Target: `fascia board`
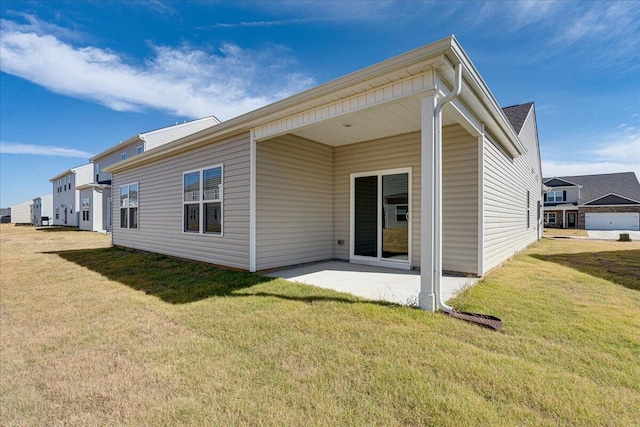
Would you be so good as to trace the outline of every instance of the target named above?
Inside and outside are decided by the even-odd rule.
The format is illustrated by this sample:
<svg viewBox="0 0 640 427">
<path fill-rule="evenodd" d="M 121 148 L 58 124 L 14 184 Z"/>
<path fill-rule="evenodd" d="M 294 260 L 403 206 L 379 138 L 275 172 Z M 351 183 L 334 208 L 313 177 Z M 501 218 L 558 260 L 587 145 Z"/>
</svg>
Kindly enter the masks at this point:
<svg viewBox="0 0 640 427">
<path fill-rule="evenodd" d="M 496 135 L 497 139 L 502 140 L 499 136 L 505 137 L 509 142 L 511 146 L 506 147 L 510 153 L 515 156 L 525 154 L 526 150 L 515 131 L 506 117 L 502 109 L 498 104 L 495 98 L 466 53 L 456 39 L 452 35 L 450 51 L 464 67 L 463 70 L 463 80 L 471 87 L 472 91 L 479 99 L 485 107 L 491 120 L 484 124 L 497 131 L 503 135 Z M 496 125 L 491 127 L 491 122 Z M 486 114 L 479 113 L 482 115 L 487 116 Z M 465 74 L 468 74 L 465 80 Z"/>
<path fill-rule="evenodd" d="M 612 192 L 601 196 L 600 196 L 589 201 L 583 203 L 578 206 L 583 207 L 585 207 L 591 203 L 609 196 L 614 196 L 619 197 L 623 199 L 628 200 L 634 203 L 630 203 L 632 204 L 640 204 L 640 201 L 631 198 Z M 621 206 L 619 205 L 596 205 L 592 207 L 605 206 Z"/>
<path fill-rule="evenodd" d="M 91 163 L 95 163 L 95 161 L 101 158 L 111 154 L 117 151 L 120 151 L 123 147 L 136 142 L 144 142 L 140 134 L 138 134 L 113 146 L 102 152 L 94 156 L 89 159 Z"/>
</svg>

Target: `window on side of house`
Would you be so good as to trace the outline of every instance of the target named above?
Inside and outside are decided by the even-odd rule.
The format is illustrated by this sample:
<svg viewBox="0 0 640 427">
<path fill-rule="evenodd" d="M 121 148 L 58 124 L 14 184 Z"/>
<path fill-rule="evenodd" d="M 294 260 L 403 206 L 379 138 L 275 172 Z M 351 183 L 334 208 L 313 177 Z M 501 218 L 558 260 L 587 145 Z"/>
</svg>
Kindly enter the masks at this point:
<svg viewBox="0 0 640 427">
<path fill-rule="evenodd" d="M 142 145 L 141 145 L 136 148 L 136 152 L 137 154 L 141 154 L 143 151 L 144 150 Z"/>
<path fill-rule="evenodd" d="M 127 156 L 126 152 L 122 152 L 124 153 L 121 153 L 121 160 L 125 160 L 127 157 Z"/>
<path fill-rule="evenodd" d="M 138 229 L 138 214 L 139 198 L 138 183 L 133 183 L 121 186 L 120 187 L 120 228 Z"/>
<path fill-rule="evenodd" d="M 564 192 L 562 191 L 550 191 L 547 195 L 547 201 L 550 202 L 560 202 L 564 201 Z"/>
<path fill-rule="evenodd" d="M 95 175 L 95 181 L 96 183 L 99 182 L 100 169 L 100 165 L 99 163 L 95 163 L 94 167 Z"/>
<path fill-rule="evenodd" d="M 83 221 L 89 221 L 90 217 L 90 199 L 88 198 L 83 198 L 81 202 L 82 218 Z"/>
<path fill-rule="evenodd" d="M 59 207 L 56 207 L 55 212 L 55 219 L 59 219 Z"/>
<path fill-rule="evenodd" d="M 217 165 L 212 167 L 195 171 L 185 172 L 183 175 L 183 231 L 193 233 L 203 234 L 222 235 L 223 227 L 223 165 Z"/>
<path fill-rule="evenodd" d="M 544 214 L 544 219 L 545 223 L 551 224 L 555 224 L 556 222 L 556 213 L 554 212 L 549 212 Z"/>
</svg>

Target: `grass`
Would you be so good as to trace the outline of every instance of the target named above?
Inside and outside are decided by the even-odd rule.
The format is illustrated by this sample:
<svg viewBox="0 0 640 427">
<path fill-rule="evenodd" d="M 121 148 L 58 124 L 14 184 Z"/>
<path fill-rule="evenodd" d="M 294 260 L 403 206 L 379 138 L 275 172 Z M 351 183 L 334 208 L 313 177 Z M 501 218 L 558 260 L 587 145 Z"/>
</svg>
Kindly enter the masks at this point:
<svg viewBox="0 0 640 427">
<path fill-rule="evenodd" d="M 572 229 L 550 228 L 544 228 L 544 237 L 587 237 L 589 233 L 582 229 Z"/>
<path fill-rule="evenodd" d="M 0 227 L 0 425 L 375 425 L 636 426 L 640 417 L 640 293 L 637 275 L 640 244 L 568 239 L 543 239 L 452 301 L 457 308 L 498 315 L 506 325 L 500 334 L 442 315 L 399 306 L 367 302 L 349 295 L 141 252 L 109 248 L 109 236 L 85 232 L 46 233 L 29 227 Z"/>
</svg>

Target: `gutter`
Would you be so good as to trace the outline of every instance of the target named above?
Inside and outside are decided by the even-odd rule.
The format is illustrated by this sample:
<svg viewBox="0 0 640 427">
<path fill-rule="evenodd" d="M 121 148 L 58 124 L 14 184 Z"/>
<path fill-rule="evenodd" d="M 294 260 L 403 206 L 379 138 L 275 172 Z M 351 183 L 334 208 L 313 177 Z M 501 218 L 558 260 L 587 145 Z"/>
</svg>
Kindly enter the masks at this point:
<svg viewBox="0 0 640 427">
<path fill-rule="evenodd" d="M 435 108 L 434 117 L 435 122 L 434 137 L 435 154 L 434 177 L 435 184 L 432 199 L 432 208 L 434 212 L 433 252 L 434 256 L 434 289 L 436 300 L 436 306 L 446 312 L 451 313 L 453 308 L 445 304 L 442 297 L 441 283 L 442 275 L 442 115 L 441 113 L 444 106 L 455 99 L 461 93 L 462 85 L 462 64 L 458 63 L 455 67 L 455 78 L 453 90 L 446 96 L 438 101 Z"/>
</svg>

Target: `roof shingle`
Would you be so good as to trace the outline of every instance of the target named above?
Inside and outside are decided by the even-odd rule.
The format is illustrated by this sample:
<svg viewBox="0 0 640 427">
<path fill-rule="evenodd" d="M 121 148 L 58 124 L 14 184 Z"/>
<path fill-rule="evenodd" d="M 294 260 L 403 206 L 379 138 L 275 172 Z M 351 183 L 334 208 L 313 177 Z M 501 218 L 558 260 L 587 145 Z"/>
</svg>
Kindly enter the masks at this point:
<svg viewBox="0 0 640 427">
<path fill-rule="evenodd" d="M 640 184 L 634 172 L 574 176 L 568 176 L 548 178 L 543 178 L 543 183 L 548 186 L 553 186 L 554 180 L 562 180 L 571 182 L 582 186 L 578 203 L 579 205 L 607 195 L 613 193 L 636 201 L 640 201 Z"/>
<path fill-rule="evenodd" d="M 528 102 L 530 103 L 521 104 L 502 108 L 503 111 L 516 133 L 519 134 L 526 119 L 533 105 L 533 102 Z"/>
</svg>

